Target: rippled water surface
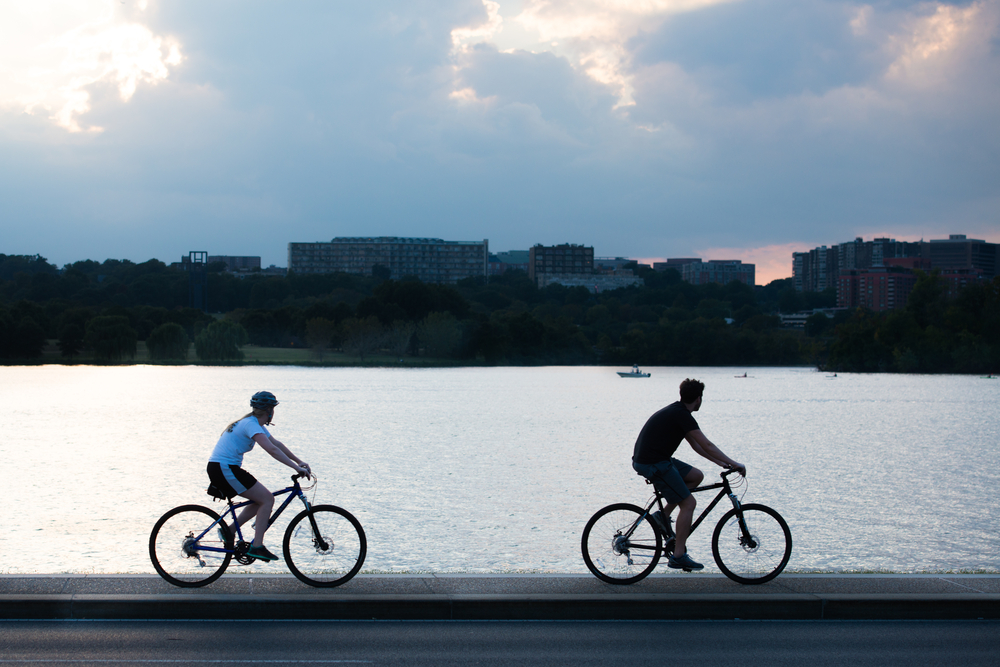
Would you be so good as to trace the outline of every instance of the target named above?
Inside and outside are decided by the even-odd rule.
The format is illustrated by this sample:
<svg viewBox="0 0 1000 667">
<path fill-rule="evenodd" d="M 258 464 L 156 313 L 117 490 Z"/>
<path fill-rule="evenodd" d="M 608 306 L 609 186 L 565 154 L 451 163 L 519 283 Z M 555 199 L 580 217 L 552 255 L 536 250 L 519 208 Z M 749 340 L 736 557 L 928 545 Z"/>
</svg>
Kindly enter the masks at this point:
<svg viewBox="0 0 1000 667">
<path fill-rule="evenodd" d="M 1000 565 L 1000 415 L 1000 381 L 968 376 L 841 375 L 835 378 L 807 369 L 751 369 L 746 379 L 743 368 L 652 368 L 649 380 L 619 379 L 612 368 L 329 369 L 282 367 L 0 367 L 0 401 L 8 419 L 0 445 L 0 481 L 5 492 L 0 573 L 153 572 L 146 550 L 150 527 L 166 509 L 189 502 L 219 508 L 206 494 L 205 462 L 223 427 L 246 412 L 249 395 L 265 388 L 281 400 L 271 432 L 312 465 L 321 478 L 313 502 L 339 504 L 354 513 L 366 528 L 369 545 L 366 571 L 585 573 L 579 546 L 581 530 L 592 512 L 612 502 L 645 502 L 649 489 L 629 466 L 634 440 L 648 415 L 676 399 L 678 382 L 694 376 L 707 382 L 704 406 L 696 416 L 705 434 L 749 470 L 744 500 L 776 507 L 789 523 L 795 544 L 789 570 L 997 570 Z M 243 464 L 272 490 L 283 485 L 290 471 L 256 447 Z M 711 564 L 710 528 L 722 513 L 718 508 L 688 543 L 692 556 Z M 715 476 L 717 469 L 683 444 L 677 455 Z M 288 512 L 265 540 L 277 552 Z M 281 563 L 250 567 L 285 572 Z"/>
</svg>

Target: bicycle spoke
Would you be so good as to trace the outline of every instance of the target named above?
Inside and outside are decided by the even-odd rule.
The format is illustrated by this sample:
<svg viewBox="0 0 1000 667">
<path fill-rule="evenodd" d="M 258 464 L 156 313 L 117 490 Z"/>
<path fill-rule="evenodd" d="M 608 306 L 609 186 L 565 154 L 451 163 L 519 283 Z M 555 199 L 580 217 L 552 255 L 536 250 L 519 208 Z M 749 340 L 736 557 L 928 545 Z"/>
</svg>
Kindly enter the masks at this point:
<svg viewBox="0 0 1000 667">
<path fill-rule="evenodd" d="M 585 527 L 582 539 L 582 550 L 585 563 L 595 576 L 610 583 L 628 584 L 640 580 L 650 573 L 660 559 L 661 539 L 659 535 L 646 520 L 640 520 L 644 510 L 633 505 L 619 504 L 604 508 L 594 515 Z"/>
<path fill-rule="evenodd" d="M 340 508 L 332 506 L 318 506 L 313 508 L 313 517 L 320 533 L 317 538 L 307 512 L 303 511 L 293 519 L 286 531 L 283 545 L 286 563 L 294 575 L 307 584 L 317 586 L 335 586 L 346 582 L 360 570 L 366 555 L 366 538 L 360 524 L 351 514 Z"/>
<path fill-rule="evenodd" d="M 787 525 L 777 512 L 763 505 L 750 504 L 741 507 L 749 538 L 741 527 L 735 510 L 730 510 L 720 521 L 713 536 L 713 554 L 720 569 L 732 579 L 740 583 L 763 583 L 772 579 L 784 569 L 790 556 L 792 546 L 791 535 Z"/>
</svg>

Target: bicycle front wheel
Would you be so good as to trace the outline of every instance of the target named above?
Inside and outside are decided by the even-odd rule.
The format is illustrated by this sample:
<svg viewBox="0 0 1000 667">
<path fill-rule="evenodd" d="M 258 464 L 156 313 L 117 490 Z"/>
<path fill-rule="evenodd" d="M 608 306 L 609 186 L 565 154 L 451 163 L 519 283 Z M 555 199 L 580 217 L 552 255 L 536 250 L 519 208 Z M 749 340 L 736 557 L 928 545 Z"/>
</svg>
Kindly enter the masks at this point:
<svg viewBox="0 0 1000 667">
<path fill-rule="evenodd" d="M 645 510 L 632 504 L 620 503 L 608 506 L 600 510 L 589 520 L 584 529 L 581 544 L 583 558 L 587 566 L 594 575 L 607 583 L 624 585 L 634 583 L 646 577 L 655 567 L 659 561 L 662 549 L 662 537 L 644 517 Z"/>
<path fill-rule="evenodd" d="M 149 553 L 154 568 L 167 582 L 180 587 L 200 587 L 215 581 L 224 573 L 232 558 L 232 536 L 218 514 L 206 507 L 195 505 L 185 505 L 170 510 L 159 519 L 152 530 L 149 540 Z"/>
<path fill-rule="evenodd" d="M 305 584 L 318 587 L 334 587 L 349 581 L 362 567 L 367 551 L 366 537 L 362 526 L 354 516 L 342 508 L 329 505 L 320 505 L 312 508 L 312 516 L 319 533 L 315 533 L 309 510 L 304 510 L 291 521 L 284 535 L 283 550 L 285 561 L 292 573 Z"/>
<path fill-rule="evenodd" d="M 713 556 L 719 568 L 727 577 L 741 584 L 760 584 L 770 581 L 783 571 L 791 555 L 792 539 L 790 531 L 784 519 L 774 510 L 769 507 L 757 504 L 742 505 L 741 510 L 748 534 L 743 531 L 735 508 L 723 515 L 715 529 L 712 540 Z"/>
</svg>

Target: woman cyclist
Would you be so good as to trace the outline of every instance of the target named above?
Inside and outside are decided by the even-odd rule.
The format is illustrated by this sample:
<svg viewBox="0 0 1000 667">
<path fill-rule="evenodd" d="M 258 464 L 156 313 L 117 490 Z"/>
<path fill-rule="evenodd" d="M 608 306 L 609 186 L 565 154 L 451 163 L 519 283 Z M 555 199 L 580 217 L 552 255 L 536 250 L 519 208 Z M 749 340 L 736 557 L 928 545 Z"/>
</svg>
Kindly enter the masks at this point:
<svg viewBox="0 0 1000 667">
<path fill-rule="evenodd" d="M 252 412 L 232 423 L 223 431 L 210 457 L 207 470 L 211 483 L 229 498 L 239 495 L 251 501 L 238 515 L 237 522 L 241 526 L 252 517 L 256 516 L 255 535 L 248 555 L 266 562 L 278 559 L 262 544 L 275 499 L 270 491 L 249 473 L 241 468 L 243 455 L 251 450 L 256 443 L 275 459 L 310 479 L 311 475 L 310 467 L 270 434 L 265 426 L 270 424 L 278 402 L 272 392 L 262 391 L 253 395 L 250 402 Z"/>
</svg>

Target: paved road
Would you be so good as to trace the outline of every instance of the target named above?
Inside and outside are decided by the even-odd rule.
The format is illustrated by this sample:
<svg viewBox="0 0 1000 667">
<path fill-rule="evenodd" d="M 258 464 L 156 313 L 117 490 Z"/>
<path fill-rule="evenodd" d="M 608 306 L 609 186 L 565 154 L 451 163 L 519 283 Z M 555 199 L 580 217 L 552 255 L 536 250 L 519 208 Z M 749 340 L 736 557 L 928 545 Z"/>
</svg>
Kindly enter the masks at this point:
<svg viewBox="0 0 1000 667">
<path fill-rule="evenodd" d="M 349 621 L 174 621 L 152 622 L 120 621 L 0 621 L 0 666 L 59 665 L 86 667 L 173 665 L 322 665 L 345 664 L 403 665 L 653 665 L 679 659 L 684 664 L 756 665 L 932 665 L 995 666 L 1000 652 L 1000 621 L 831 621 L 819 622 L 759 621 L 727 622 L 683 621 L 553 622 L 495 621 L 369 622 Z"/>
</svg>

